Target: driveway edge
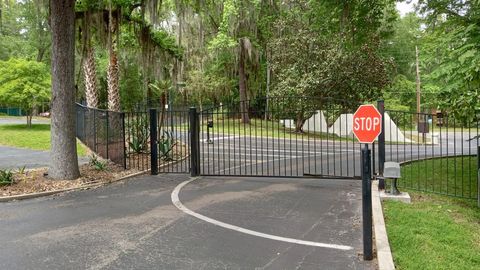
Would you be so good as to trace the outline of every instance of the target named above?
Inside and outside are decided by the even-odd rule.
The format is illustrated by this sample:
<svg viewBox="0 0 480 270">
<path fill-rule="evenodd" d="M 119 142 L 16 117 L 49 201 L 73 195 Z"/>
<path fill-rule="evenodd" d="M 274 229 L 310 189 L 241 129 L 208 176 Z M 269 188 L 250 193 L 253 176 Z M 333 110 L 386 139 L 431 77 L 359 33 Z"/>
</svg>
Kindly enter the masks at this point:
<svg viewBox="0 0 480 270">
<path fill-rule="evenodd" d="M 375 241 L 377 253 L 378 266 L 379 270 L 394 270 L 395 268 L 386 230 L 382 207 L 381 203 L 380 196 L 378 189 L 378 181 L 372 181 L 372 206 Z"/>
<path fill-rule="evenodd" d="M 87 189 L 103 186 L 116 182 L 128 179 L 134 177 L 142 175 L 150 171 L 148 169 L 147 171 L 143 171 L 124 176 L 117 179 L 112 180 L 108 182 L 100 183 L 96 183 L 79 187 L 76 187 L 58 190 L 35 193 L 18 195 L 0 197 L 0 202 L 7 202 L 16 200 L 20 200 L 29 199 L 47 196 L 65 192 L 72 191 Z"/>
</svg>

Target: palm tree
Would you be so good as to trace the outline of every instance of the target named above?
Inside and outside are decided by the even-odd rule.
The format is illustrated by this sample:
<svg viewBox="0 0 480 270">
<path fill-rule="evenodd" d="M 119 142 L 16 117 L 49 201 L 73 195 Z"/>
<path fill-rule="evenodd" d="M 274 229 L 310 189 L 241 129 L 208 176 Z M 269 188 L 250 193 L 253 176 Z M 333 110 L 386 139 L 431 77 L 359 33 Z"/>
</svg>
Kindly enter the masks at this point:
<svg viewBox="0 0 480 270">
<path fill-rule="evenodd" d="M 117 52 L 117 44 L 119 24 L 119 11 L 118 7 L 113 13 L 111 5 L 109 6 L 108 39 L 109 63 L 107 73 L 108 95 L 108 109 L 111 111 L 120 111 L 120 105 L 119 76 L 120 72 L 119 68 Z"/>
<path fill-rule="evenodd" d="M 98 96 L 97 85 L 96 66 L 93 47 L 91 45 L 86 48 L 86 54 L 83 61 L 83 67 L 85 83 L 85 94 L 87 105 L 88 107 L 95 108 L 98 106 Z"/>
<path fill-rule="evenodd" d="M 92 43 L 92 15 L 90 10 L 87 10 L 81 24 L 81 31 L 80 31 L 84 48 L 83 51 L 82 60 L 83 72 L 85 84 L 85 95 L 88 108 L 89 107 L 96 108 L 98 105 L 98 95 L 97 82 L 96 67 L 94 49 Z"/>
</svg>

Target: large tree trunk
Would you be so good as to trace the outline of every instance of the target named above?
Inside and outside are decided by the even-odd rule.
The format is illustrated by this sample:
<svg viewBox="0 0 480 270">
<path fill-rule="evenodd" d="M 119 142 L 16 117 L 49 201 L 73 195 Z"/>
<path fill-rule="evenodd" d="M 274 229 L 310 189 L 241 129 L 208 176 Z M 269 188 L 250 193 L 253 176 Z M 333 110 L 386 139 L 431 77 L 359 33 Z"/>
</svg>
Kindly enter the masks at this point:
<svg viewBox="0 0 480 270">
<path fill-rule="evenodd" d="M 96 67 L 93 47 L 87 46 L 86 56 L 83 62 L 83 67 L 85 83 L 85 93 L 87 105 L 88 107 L 97 108 L 98 104 L 98 99 L 96 71 Z"/>
<path fill-rule="evenodd" d="M 75 35 L 74 22 L 75 14 L 74 10 L 75 0 L 50 0 L 52 39 L 52 95 L 51 118 L 51 163 L 49 171 L 49 176 L 54 179 L 75 179 L 80 176 L 78 162 L 76 145 L 75 128 L 76 119 L 75 114 L 74 58 Z"/>
<path fill-rule="evenodd" d="M 248 113 L 247 94 L 246 84 L 245 63 L 245 59 L 246 57 L 243 38 L 241 38 L 239 42 L 240 57 L 239 58 L 239 85 L 240 103 L 240 107 L 241 113 L 242 123 L 250 123 L 250 121 Z"/>
</svg>

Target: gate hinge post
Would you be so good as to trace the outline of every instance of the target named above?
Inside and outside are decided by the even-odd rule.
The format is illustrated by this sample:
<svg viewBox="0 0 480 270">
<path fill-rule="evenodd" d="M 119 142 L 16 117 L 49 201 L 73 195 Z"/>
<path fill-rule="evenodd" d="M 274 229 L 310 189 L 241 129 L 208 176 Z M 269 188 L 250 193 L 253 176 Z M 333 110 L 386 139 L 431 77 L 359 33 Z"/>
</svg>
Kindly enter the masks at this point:
<svg viewBox="0 0 480 270">
<path fill-rule="evenodd" d="M 157 141 L 158 135 L 157 131 L 158 127 L 157 110 L 155 109 L 151 109 L 149 110 L 150 126 L 150 140 L 151 166 L 151 175 L 157 175 L 158 173 L 158 145 Z"/>
<path fill-rule="evenodd" d="M 199 118 L 196 107 L 191 107 L 189 111 L 190 125 L 189 135 L 190 139 L 190 146 L 191 176 L 195 177 L 200 175 L 200 156 L 199 145 L 200 147 L 199 138 Z"/>
</svg>

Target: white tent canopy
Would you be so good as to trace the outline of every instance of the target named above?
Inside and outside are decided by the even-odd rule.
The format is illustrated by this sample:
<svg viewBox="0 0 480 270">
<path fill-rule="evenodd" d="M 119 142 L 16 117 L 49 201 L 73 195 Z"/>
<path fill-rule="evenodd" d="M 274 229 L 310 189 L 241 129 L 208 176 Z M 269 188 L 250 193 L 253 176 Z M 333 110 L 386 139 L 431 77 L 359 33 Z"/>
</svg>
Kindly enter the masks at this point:
<svg viewBox="0 0 480 270">
<path fill-rule="evenodd" d="M 307 119 L 302 128 L 304 132 L 328 132 L 328 127 L 323 111 L 321 111 L 317 110 L 309 119 Z"/>
<path fill-rule="evenodd" d="M 352 134 L 353 126 L 353 114 L 341 114 L 330 128 L 328 132 L 333 133 L 340 137 L 351 137 L 353 133 Z"/>
<path fill-rule="evenodd" d="M 341 114 L 337 119 L 334 124 L 330 127 L 329 132 L 335 134 L 340 137 L 351 137 L 353 133 L 352 131 L 353 127 L 353 114 Z M 385 127 L 385 141 L 392 142 L 411 142 L 411 140 L 406 138 L 402 132 L 390 117 L 388 113 L 385 113 L 384 119 Z"/>
<path fill-rule="evenodd" d="M 385 129 L 385 141 L 392 142 L 411 142 L 411 140 L 406 138 L 402 132 L 393 121 L 390 117 L 388 113 L 384 113 L 384 120 L 385 126 L 384 131 Z"/>
</svg>

